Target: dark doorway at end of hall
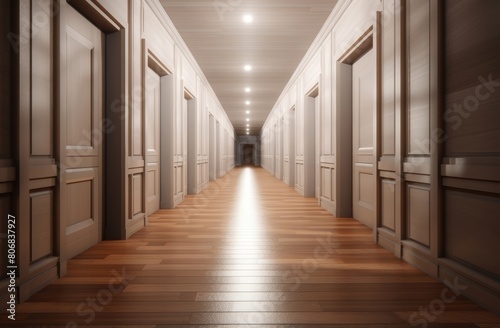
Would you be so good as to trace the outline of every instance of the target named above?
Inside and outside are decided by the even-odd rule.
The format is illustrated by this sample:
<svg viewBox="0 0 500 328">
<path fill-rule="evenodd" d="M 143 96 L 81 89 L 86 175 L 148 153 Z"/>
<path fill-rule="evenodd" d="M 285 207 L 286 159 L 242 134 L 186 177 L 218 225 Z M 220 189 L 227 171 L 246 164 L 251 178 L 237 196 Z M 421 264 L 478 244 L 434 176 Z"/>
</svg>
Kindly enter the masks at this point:
<svg viewBox="0 0 500 328">
<path fill-rule="evenodd" d="M 247 144 L 243 145 L 243 161 L 242 165 L 245 166 L 255 166 L 255 158 L 254 154 L 255 148 L 253 144 Z"/>
<path fill-rule="evenodd" d="M 236 156 L 236 166 L 260 166 L 260 138 L 256 135 L 247 135 L 243 136 L 238 136 L 236 142 L 236 146 L 235 150 Z"/>
</svg>

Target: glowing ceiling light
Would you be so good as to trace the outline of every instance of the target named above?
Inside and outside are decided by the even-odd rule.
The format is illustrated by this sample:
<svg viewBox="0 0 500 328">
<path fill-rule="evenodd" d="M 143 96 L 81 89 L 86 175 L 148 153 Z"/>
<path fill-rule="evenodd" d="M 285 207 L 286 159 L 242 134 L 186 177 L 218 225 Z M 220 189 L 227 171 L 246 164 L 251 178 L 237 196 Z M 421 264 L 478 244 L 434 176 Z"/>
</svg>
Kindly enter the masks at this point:
<svg viewBox="0 0 500 328">
<path fill-rule="evenodd" d="M 250 65 L 245 65 L 244 68 L 245 72 L 246 70 L 247 72 L 252 70 L 252 66 Z"/>
<path fill-rule="evenodd" d="M 251 88 L 247 87 L 246 89 L 245 87 L 245 92 L 250 93 L 251 92 Z"/>
<path fill-rule="evenodd" d="M 245 103 L 246 105 L 250 105 L 252 103 L 250 101 L 246 101 Z"/>
<path fill-rule="evenodd" d="M 248 24 L 253 22 L 254 19 L 252 15 L 248 14 L 247 14 L 243 16 L 243 21 Z"/>
</svg>

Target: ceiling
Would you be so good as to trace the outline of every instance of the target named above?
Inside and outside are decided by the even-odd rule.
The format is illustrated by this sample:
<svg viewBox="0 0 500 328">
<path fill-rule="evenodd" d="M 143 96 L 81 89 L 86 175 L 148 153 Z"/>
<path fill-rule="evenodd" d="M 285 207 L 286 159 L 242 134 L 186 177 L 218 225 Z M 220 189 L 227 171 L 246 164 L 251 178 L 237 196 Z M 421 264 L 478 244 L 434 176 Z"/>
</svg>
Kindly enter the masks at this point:
<svg viewBox="0 0 500 328">
<path fill-rule="evenodd" d="M 159 0 L 200 66 L 225 110 L 238 135 L 246 134 L 247 124 L 249 124 L 250 134 L 254 135 L 259 133 L 266 119 L 295 70 L 336 4 L 338 0 Z M 253 22 L 246 24 L 242 18 L 246 15 L 253 15 Z M 243 69 L 246 64 L 252 65 L 252 70 L 248 72 Z M 247 93 L 244 88 L 251 88 L 251 92 Z M 252 102 L 247 106 L 246 101 Z"/>
</svg>

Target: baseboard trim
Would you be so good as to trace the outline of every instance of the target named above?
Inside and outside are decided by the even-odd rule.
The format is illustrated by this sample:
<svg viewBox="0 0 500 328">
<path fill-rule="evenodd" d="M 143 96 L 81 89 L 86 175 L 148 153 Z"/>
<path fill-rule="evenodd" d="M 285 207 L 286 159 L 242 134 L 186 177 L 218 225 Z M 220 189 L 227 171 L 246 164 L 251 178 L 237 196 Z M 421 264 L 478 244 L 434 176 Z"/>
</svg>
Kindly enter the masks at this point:
<svg viewBox="0 0 500 328">
<path fill-rule="evenodd" d="M 334 202 L 330 200 L 324 198 L 320 198 L 320 206 L 328 211 L 328 212 L 334 216 L 336 216 L 336 207 Z"/>
<path fill-rule="evenodd" d="M 127 226 L 126 231 L 126 237 L 127 239 L 135 233 L 142 229 L 144 227 L 145 227 L 146 222 L 146 218 L 145 216 L 141 216 L 136 219 L 132 220 L 131 221 Z"/>
<path fill-rule="evenodd" d="M 19 284 L 18 289 L 18 293 L 19 301 L 22 302 L 26 301 L 33 295 L 59 278 L 58 273 L 57 267 L 53 267 L 48 270 L 42 273 L 23 283 Z"/>
<path fill-rule="evenodd" d="M 209 183 L 208 181 L 204 183 L 203 183 L 199 186 L 198 186 L 197 190 L 197 194 L 201 193 L 202 191 L 208 187 Z"/>
<path fill-rule="evenodd" d="M 380 228 L 377 232 L 377 241 L 378 245 L 384 248 L 395 255 L 397 258 L 401 258 L 401 243 L 398 241 L 394 240 L 382 233 L 381 234 Z"/>
<path fill-rule="evenodd" d="M 173 206 L 173 208 L 177 207 L 183 200 L 183 196 L 182 193 L 179 193 L 178 195 L 174 197 Z"/>
<path fill-rule="evenodd" d="M 438 263 L 428 255 L 408 245 L 403 242 L 402 245 L 402 257 L 401 257 L 404 261 L 408 263 L 432 277 L 438 280 L 439 268 Z"/>
<path fill-rule="evenodd" d="M 439 280 L 444 283 L 446 281 L 452 285 L 457 284 L 466 286 L 466 289 L 461 290 L 462 294 L 473 301 L 491 311 L 500 317 L 500 302 L 499 283 L 486 276 L 467 268 L 460 264 L 450 259 L 440 259 L 439 274 Z M 471 278 L 471 274 L 475 277 L 480 275 L 483 279 Z"/>
</svg>

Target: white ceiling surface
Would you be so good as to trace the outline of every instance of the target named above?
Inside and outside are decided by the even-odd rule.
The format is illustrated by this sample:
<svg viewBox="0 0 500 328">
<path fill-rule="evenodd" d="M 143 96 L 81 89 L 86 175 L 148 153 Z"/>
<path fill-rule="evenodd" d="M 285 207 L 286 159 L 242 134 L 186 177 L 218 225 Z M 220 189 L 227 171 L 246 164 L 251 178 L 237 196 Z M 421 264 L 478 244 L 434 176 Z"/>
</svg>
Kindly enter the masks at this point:
<svg viewBox="0 0 500 328">
<path fill-rule="evenodd" d="M 281 93 L 336 4 L 338 0 L 159 0 L 197 61 L 215 92 L 233 125 L 237 134 L 246 134 L 246 125 L 250 124 L 250 134 L 258 134 Z M 253 15 L 253 22 L 249 24 L 242 22 L 245 14 Z M 247 64 L 253 65 L 252 71 L 247 72 L 242 68 Z M 244 92 L 247 87 L 252 88 L 250 93 Z M 247 100 L 251 101 L 250 105 L 244 104 Z M 245 113 L 250 109 L 250 114 Z"/>
</svg>

